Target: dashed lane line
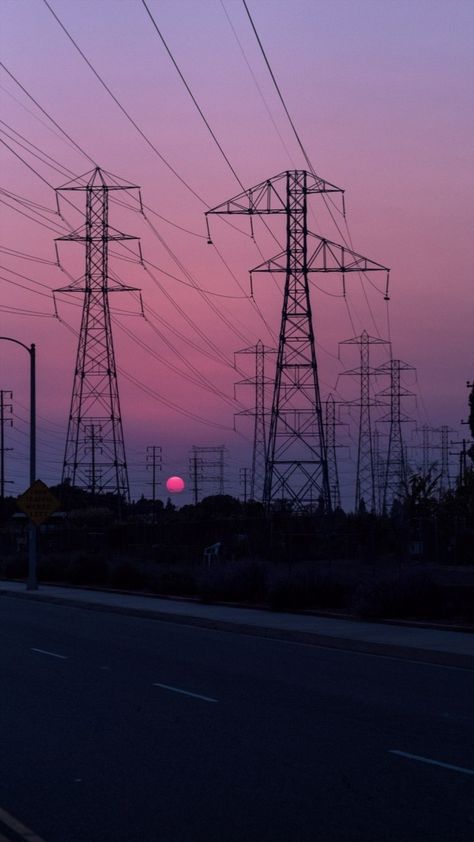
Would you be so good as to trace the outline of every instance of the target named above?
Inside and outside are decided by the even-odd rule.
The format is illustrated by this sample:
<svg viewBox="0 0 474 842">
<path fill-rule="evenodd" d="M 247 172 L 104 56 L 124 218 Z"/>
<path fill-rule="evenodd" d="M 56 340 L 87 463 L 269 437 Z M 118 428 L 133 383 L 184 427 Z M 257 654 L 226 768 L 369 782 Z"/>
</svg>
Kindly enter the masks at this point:
<svg viewBox="0 0 474 842">
<path fill-rule="evenodd" d="M 0 807 L 0 821 L 8 828 L 17 834 L 23 842 L 46 842 L 29 828 L 24 825 L 12 815 Z M 0 842 L 10 842 L 1 835 L 0 834 Z"/>
<path fill-rule="evenodd" d="M 154 682 L 153 686 L 159 687 L 176 693 L 184 695 L 201 700 L 212 703 L 218 703 L 218 700 L 214 698 L 184 690 L 176 687 L 160 683 Z"/>
<path fill-rule="evenodd" d="M 474 776 L 474 770 L 450 764 L 421 756 L 416 755 L 398 750 L 389 750 L 389 753 L 392 754 L 427 764 L 436 766 L 455 771 L 469 775 Z"/>
<path fill-rule="evenodd" d="M 46 650 L 41 649 L 37 648 L 31 647 L 31 651 L 32 651 L 38 654 L 41 654 L 65 660 L 69 658 L 66 656 Z"/>
</svg>

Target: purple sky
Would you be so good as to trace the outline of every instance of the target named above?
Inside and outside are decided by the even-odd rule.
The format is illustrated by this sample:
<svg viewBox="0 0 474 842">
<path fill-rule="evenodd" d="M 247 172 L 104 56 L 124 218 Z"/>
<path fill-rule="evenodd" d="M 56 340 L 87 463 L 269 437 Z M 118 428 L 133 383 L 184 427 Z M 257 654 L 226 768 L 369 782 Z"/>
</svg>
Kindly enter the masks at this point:
<svg viewBox="0 0 474 842">
<path fill-rule="evenodd" d="M 353 399 L 358 385 L 337 374 L 358 364 L 356 349 L 345 349 L 340 364 L 337 343 L 365 330 L 393 341 L 393 355 L 417 367 L 417 378 L 408 375 L 405 385 L 418 395 L 404 407 L 419 425 L 451 425 L 456 440 L 467 431 L 458 422 L 467 416 L 466 379 L 473 379 L 472 217 L 472 74 L 473 6 L 462 0 L 358 0 L 249 0 L 249 8 L 296 126 L 318 174 L 346 189 L 347 218 L 356 251 L 392 268 L 389 315 L 382 295 L 383 279 L 373 276 L 377 289 L 353 276 L 347 278 L 347 303 L 340 297 L 341 283 L 338 276 L 317 277 L 312 296 L 322 396 Z M 99 83 L 41 0 L 2 0 L 2 61 L 34 98 L 102 168 L 141 186 L 144 202 L 175 225 L 149 214 L 160 236 L 179 259 L 179 266 L 145 220 L 136 213 L 112 206 L 111 219 L 117 227 L 140 236 L 145 259 L 160 268 L 146 272 L 137 264 L 115 259 L 112 266 L 123 281 L 141 287 L 148 319 L 118 311 L 137 312 L 137 301 L 128 295 L 113 296 L 115 351 L 121 374 L 120 394 L 133 497 L 149 492 L 144 453 L 148 444 L 163 446 L 164 475 L 187 475 L 190 446 L 225 444 L 228 449 L 227 492 L 239 494 L 238 469 L 251 463 L 251 423 L 238 420 L 239 435 L 233 432 L 233 413 L 253 403 L 252 389 L 240 389 L 234 402 L 234 381 L 253 374 L 243 358 L 240 372 L 233 371 L 233 353 L 262 339 L 268 346 L 275 342 L 248 299 L 248 269 L 262 261 L 252 241 L 215 218 L 212 224 L 214 241 L 235 279 L 205 238 L 204 205 L 165 167 Z M 248 187 L 286 169 L 306 166 L 265 66 L 242 3 L 237 0 L 150 0 L 150 7 L 182 71 L 239 178 Z M 49 291 L 69 281 L 55 266 L 14 255 L 13 250 L 54 262 L 54 237 L 60 234 L 53 190 L 2 145 L 0 152 L 2 199 L 0 245 L 2 270 L 1 333 L 38 346 L 39 476 L 50 485 L 60 478 L 77 340 L 80 296 L 62 296 L 57 321 Z M 139 0 L 51 0 L 52 8 L 140 128 L 185 181 L 212 207 L 241 191 L 205 127 Z M 53 187 L 92 168 L 88 160 L 72 147 L 1 68 L 1 137 Z M 6 431 L 6 461 L 11 493 L 20 493 L 27 486 L 27 361 L 25 353 L 3 343 L 0 359 L 0 389 L 13 390 L 14 426 Z M 283 282 L 261 274 L 255 278 L 255 298 L 274 334 L 278 334 Z M 356 421 L 346 410 L 341 417 L 351 425 L 341 431 L 340 476 L 347 506 L 353 499 Z M 309 226 L 335 240 L 341 240 L 323 204 L 314 196 Z M 81 248 L 62 245 L 63 265 L 75 276 L 81 275 Z M 279 250 L 261 224 L 256 224 L 257 240 L 265 258 Z M 76 227 L 81 216 L 65 206 L 64 216 Z M 190 288 L 190 282 L 215 294 L 205 298 Z M 417 444 L 412 426 L 406 425 L 407 444 Z M 126 378 L 130 376 L 155 392 L 153 396 Z M 219 347 L 220 357 L 205 342 L 203 334 Z M 280 240 L 284 232 L 276 221 L 273 231 Z M 171 401 L 194 418 L 165 404 Z M 246 218 L 238 226 L 248 234 Z M 386 361 L 382 351 L 373 363 Z"/>
</svg>

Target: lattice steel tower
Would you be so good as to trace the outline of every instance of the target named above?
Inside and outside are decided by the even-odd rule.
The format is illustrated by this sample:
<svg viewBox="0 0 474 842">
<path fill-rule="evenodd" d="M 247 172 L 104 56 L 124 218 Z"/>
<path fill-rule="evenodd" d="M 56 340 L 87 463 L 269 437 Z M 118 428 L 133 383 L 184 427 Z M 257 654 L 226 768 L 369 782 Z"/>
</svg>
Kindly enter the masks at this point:
<svg viewBox="0 0 474 842">
<path fill-rule="evenodd" d="M 307 228 L 308 195 L 344 191 L 314 174 L 301 170 L 290 170 L 267 180 L 210 210 L 207 214 L 246 214 L 251 216 L 263 214 L 283 214 L 286 218 L 286 246 L 284 251 L 257 267 L 252 272 L 282 272 L 286 275 L 266 463 L 264 501 L 267 509 L 280 502 L 289 503 L 296 512 L 313 511 L 322 499 L 327 508 L 331 509 L 331 502 L 312 314 L 309 290 L 309 272 L 348 272 L 387 269 L 347 248 L 311 233 Z M 314 248 L 307 248 L 310 240 Z"/>
<path fill-rule="evenodd" d="M 254 417 L 254 430 L 250 484 L 250 499 L 262 501 L 263 497 L 266 457 L 267 438 L 266 429 L 266 417 L 268 413 L 265 407 L 265 386 L 273 381 L 265 377 L 265 355 L 276 353 L 276 349 L 265 346 L 260 339 L 255 346 L 251 346 L 234 353 L 237 354 L 251 354 L 255 356 L 255 376 L 239 381 L 234 385 L 253 385 L 255 389 L 255 404 L 253 409 L 240 411 L 236 415 L 249 415 Z"/>
<path fill-rule="evenodd" d="M 109 223 L 109 195 L 111 191 L 140 189 L 132 184 L 119 184 L 116 179 L 98 168 L 58 188 L 58 193 L 73 191 L 85 193 L 85 225 L 78 230 L 57 240 L 85 243 L 85 272 L 83 277 L 58 291 L 82 293 L 84 298 L 69 417 L 62 476 L 62 480 L 89 491 L 116 493 L 129 501 L 129 484 L 124 442 L 108 294 L 117 291 L 131 291 L 136 289 L 114 281 L 112 287 L 109 282 L 109 242 L 136 239 L 113 228 Z"/>
<path fill-rule="evenodd" d="M 329 394 L 325 403 L 325 416 L 324 427 L 327 456 L 328 474 L 331 504 L 333 509 L 341 508 L 340 488 L 337 461 L 336 426 L 342 423 L 336 420 L 335 402 L 332 394 Z"/>
<path fill-rule="evenodd" d="M 407 468 L 405 447 L 403 440 L 401 424 L 412 420 L 401 411 L 401 397 L 414 396 L 414 393 L 404 388 L 401 384 L 401 371 L 416 371 L 414 367 L 397 359 L 391 359 L 390 361 L 378 367 L 377 372 L 390 375 L 390 386 L 377 394 L 381 397 L 390 397 L 390 412 L 379 421 L 390 423 L 388 448 L 385 475 L 383 502 L 383 512 L 386 512 L 388 503 L 400 497 L 406 487 L 407 479 Z"/>
<path fill-rule="evenodd" d="M 360 345 L 360 367 L 342 372 L 342 374 L 360 377 L 360 401 L 346 401 L 346 405 L 359 406 L 359 426 L 355 502 L 355 511 L 358 512 L 363 500 L 366 507 L 371 512 L 376 512 L 376 488 L 372 433 L 371 424 L 371 407 L 380 404 L 370 396 L 370 377 L 376 373 L 376 369 L 370 367 L 370 345 L 385 345 L 390 344 L 385 340 L 370 336 L 365 329 L 360 335 L 343 341 L 338 345 Z"/>
</svg>

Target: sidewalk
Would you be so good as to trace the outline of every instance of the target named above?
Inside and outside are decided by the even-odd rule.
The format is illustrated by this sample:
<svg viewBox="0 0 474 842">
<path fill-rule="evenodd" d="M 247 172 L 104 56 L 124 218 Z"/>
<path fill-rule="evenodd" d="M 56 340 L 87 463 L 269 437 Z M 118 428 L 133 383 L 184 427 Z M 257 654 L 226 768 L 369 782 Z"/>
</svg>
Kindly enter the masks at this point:
<svg viewBox="0 0 474 842">
<path fill-rule="evenodd" d="M 162 598 L 151 596 L 48 585 L 40 585 L 39 591 L 27 591 L 24 583 L 0 581 L 0 595 L 49 603 L 69 605 L 90 610 L 99 610 L 209 628 L 275 638 L 341 649 L 406 658 L 474 669 L 474 634 L 459 632 L 326 617 L 304 614 L 277 613 L 269 610 L 219 605 L 209 605 L 192 601 Z"/>
</svg>

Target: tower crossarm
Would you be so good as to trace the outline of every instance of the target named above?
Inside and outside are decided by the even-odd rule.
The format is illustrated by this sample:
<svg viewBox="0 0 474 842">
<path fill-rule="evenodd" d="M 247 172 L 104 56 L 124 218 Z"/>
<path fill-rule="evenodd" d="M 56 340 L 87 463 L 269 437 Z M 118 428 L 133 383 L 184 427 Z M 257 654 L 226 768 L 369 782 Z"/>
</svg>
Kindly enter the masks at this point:
<svg viewBox="0 0 474 842">
<path fill-rule="evenodd" d="M 382 271 L 388 276 L 389 271 L 387 267 L 360 254 L 349 248 L 308 232 L 308 237 L 317 241 L 316 248 L 309 255 L 305 271 L 313 273 L 336 273 Z M 288 272 L 287 251 L 283 251 L 251 270 L 251 274 L 259 272 Z"/>
<path fill-rule="evenodd" d="M 222 214 L 287 214 L 287 200 L 286 189 L 288 174 L 292 171 L 285 171 L 256 185 L 206 212 L 206 216 Z M 312 173 L 306 173 L 306 194 L 312 194 L 336 192 L 344 194 L 344 190 Z"/>
</svg>

